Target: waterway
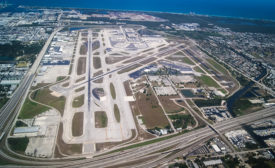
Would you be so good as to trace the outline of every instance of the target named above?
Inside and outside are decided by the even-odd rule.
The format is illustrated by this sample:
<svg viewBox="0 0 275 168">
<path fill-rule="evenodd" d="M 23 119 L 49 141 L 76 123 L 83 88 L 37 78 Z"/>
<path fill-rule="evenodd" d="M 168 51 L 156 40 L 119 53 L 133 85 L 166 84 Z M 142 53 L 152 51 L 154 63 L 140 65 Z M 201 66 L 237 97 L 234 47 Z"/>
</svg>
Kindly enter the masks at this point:
<svg viewBox="0 0 275 168">
<path fill-rule="evenodd" d="M 237 101 L 246 93 L 252 88 L 255 83 L 256 82 L 250 81 L 249 83 L 242 88 L 236 92 L 230 97 L 227 100 L 227 106 L 228 110 L 234 118 L 236 116 L 233 111 L 234 103 Z M 258 81 L 264 77 L 266 75 L 267 71 L 264 69 L 262 73 L 254 80 Z"/>
</svg>

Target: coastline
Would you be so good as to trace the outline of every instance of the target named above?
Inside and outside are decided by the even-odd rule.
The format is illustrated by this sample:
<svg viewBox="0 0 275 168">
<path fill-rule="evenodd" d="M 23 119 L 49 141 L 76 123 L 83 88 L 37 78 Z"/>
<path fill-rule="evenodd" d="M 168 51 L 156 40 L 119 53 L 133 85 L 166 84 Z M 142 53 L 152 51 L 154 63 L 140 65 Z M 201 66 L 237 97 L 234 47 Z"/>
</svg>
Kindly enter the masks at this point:
<svg viewBox="0 0 275 168">
<path fill-rule="evenodd" d="M 75 9 L 84 10 L 82 9 L 89 10 L 99 10 L 114 11 L 119 12 L 117 11 L 130 12 L 134 12 L 153 13 L 169 14 L 186 15 L 191 15 L 203 17 L 217 17 L 231 19 L 236 19 L 254 21 L 260 21 L 275 22 L 275 18 L 273 19 L 255 18 L 244 17 L 238 16 L 240 17 L 234 16 L 223 15 L 211 14 L 207 14 L 191 12 L 187 13 L 188 12 L 179 12 L 161 11 L 139 10 L 121 9 L 116 9 L 98 8 L 89 8 L 71 7 L 65 7 L 59 6 L 61 7 L 43 6 L 35 6 L 21 5 L 17 5 L 18 7 L 20 6 L 28 8 L 43 8 L 62 9 Z"/>
</svg>

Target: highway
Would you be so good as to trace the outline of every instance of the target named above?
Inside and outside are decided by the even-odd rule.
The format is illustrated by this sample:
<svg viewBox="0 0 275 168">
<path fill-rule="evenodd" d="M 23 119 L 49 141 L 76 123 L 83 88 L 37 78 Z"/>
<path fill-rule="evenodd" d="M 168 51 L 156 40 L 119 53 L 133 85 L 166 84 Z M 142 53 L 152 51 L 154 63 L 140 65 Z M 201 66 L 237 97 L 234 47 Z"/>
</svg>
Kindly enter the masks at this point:
<svg viewBox="0 0 275 168">
<path fill-rule="evenodd" d="M 77 160 L 68 160 L 67 158 L 61 159 L 48 159 L 34 158 L 30 161 L 30 157 L 16 157 L 3 150 L 2 151 L 3 145 L 0 150 L 0 157 L 11 161 L 18 165 L 34 166 L 36 167 L 43 166 L 66 167 L 106 167 L 120 164 L 131 161 L 138 160 L 153 153 L 157 153 L 154 155 L 164 155 L 158 151 L 177 145 L 177 149 L 182 150 L 182 149 L 194 144 L 203 139 L 207 139 L 217 134 L 209 127 L 199 128 L 199 129 L 164 140 L 147 145 L 111 153 L 107 154 L 107 150 L 105 155 L 100 156 L 96 156 L 93 158 L 89 158 Z M 13 120 L 19 111 L 16 105 L 23 102 L 27 94 L 33 80 L 37 69 L 50 43 L 56 32 L 62 28 L 59 28 L 53 32 L 41 51 L 33 65 L 22 81 L 10 100 L 8 102 L 0 111 L 0 128 L 3 132 L 7 132 L 10 127 Z M 275 107 L 271 107 L 260 111 L 236 118 L 230 119 L 214 125 L 213 126 L 219 133 L 223 133 L 234 128 L 239 127 L 243 124 L 249 123 L 261 119 L 270 117 L 275 115 Z M 135 65 L 151 57 L 160 55 L 177 48 L 183 44 L 179 44 L 179 45 L 172 47 L 155 54 L 122 66 L 101 75 L 92 78 L 80 84 L 73 86 L 71 89 L 83 84 L 89 82 L 102 78 L 104 76 L 114 73 L 118 71 Z M 133 144 L 122 146 L 127 148 Z M 5 124 L 8 120 L 10 124 Z M 154 165 L 159 164 L 155 161 Z"/>
<path fill-rule="evenodd" d="M 50 36 L 43 47 L 32 66 L 24 77 L 16 90 L 10 99 L 0 111 L 0 122 L 1 120 L 0 127 L 0 136 L 2 139 L 7 132 L 8 134 L 8 131 L 11 127 L 13 121 L 18 114 L 23 104 L 28 92 L 31 85 L 34 79 L 35 75 L 40 63 L 48 48 L 55 34 L 63 28 L 61 27 L 57 29 L 50 35 Z M 88 80 L 80 84 L 73 86 L 73 88 L 77 87 L 80 85 L 102 78 L 102 77 L 116 72 L 133 66 L 151 57 L 163 54 L 177 48 L 181 46 L 183 44 L 179 44 L 179 45 L 174 46 L 160 52 L 136 61 L 134 61 L 126 65 L 120 67 L 101 75 L 99 75 Z M 17 108 L 17 105 L 21 107 Z M 7 121 L 9 122 L 7 125 Z"/>
<path fill-rule="evenodd" d="M 62 29 L 63 28 L 58 28 L 52 33 L 46 42 L 36 59 L 32 66 L 21 81 L 18 87 L 8 102 L 1 108 L 0 113 L 0 130 L 1 135 L 4 135 L 9 128 L 11 123 L 19 111 L 15 111 L 16 108 L 19 103 L 25 99 L 21 99 L 28 93 L 29 86 L 30 87 L 35 76 L 36 71 L 39 66 L 39 65 L 51 42 L 54 36 L 58 31 Z M 9 121 L 9 124 L 7 124 L 7 121 Z"/>
<path fill-rule="evenodd" d="M 100 167 L 111 166 L 115 163 L 121 163 L 135 159 L 137 159 L 141 157 L 168 147 L 174 145 L 183 143 L 179 147 L 180 149 L 192 144 L 199 140 L 203 139 L 207 137 L 211 137 L 215 135 L 215 133 L 209 127 L 205 127 L 176 137 L 156 143 L 149 145 L 137 148 L 130 149 L 125 151 L 104 156 L 102 160 L 102 157 L 94 158 L 98 160 L 92 161 L 93 160 L 76 161 L 77 165 L 83 167 Z M 249 123 L 256 120 L 268 117 L 275 115 L 275 107 L 267 109 L 254 113 L 237 118 L 231 119 L 218 124 L 215 124 L 215 128 L 220 132 L 222 132 L 241 126 L 242 124 Z M 76 167 L 71 165 L 65 165 L 68 167 Z M 104 159 L 105 156 L 108 159 Z"/>
<path fill-rule="evenodd" d="M 9 159 L 12 159 L 15 163 L 20 164 L 24 163 L 24 164 L 40 166 L 45 165 L 55 165 L 55 167 L 102 167 L 113 166 L 116 164 L 125 163 L 125 161 L 138 160 L 145 156 L 174 145 L 178 145 L 178 150 L 189 146 L 195 143 L 199 140 L 206 139 L 214 136 L 215 132 L 208 127 L 204 127 L 181 135 L 175 136 L 175 137 L 148 145 L 108 154 L 92 158 L 88 158 L 83 160 L 71 161 L 59 159 L 44 160 L 34 161 L 29 162 L 28 160 L 14 159 L 7 155 L 1 151 L 0 152 L 1 157 Z M 214 125 L 217 130 L 222 133 L 228 130 L 234 129 L 235 127 L 239 127 L 244 124 L 259 120 L 259 119 L 268 118 L 275 115 L 275 107 L 271 107 L 266 109 L 240 117 L 231 119 L 225 121 Z"/>
<path fill-rule="evenodd" d="M 1 110 L 0 117 L 0 127 L 2 132 L 5 133 L 9 127 L 4 127 L 8 125 L 10 124 L 7 124 L 7 121 L 12 121 L 16 114 L 14 111 L 19 102 L 18 100 L 19 100 L 23 97 L 32 81 L 34 75 L 32 75 L 26 74 L 26 75 L 22 81 L 20 85 L 13 95 L 13 96 Z"/>
</svg>

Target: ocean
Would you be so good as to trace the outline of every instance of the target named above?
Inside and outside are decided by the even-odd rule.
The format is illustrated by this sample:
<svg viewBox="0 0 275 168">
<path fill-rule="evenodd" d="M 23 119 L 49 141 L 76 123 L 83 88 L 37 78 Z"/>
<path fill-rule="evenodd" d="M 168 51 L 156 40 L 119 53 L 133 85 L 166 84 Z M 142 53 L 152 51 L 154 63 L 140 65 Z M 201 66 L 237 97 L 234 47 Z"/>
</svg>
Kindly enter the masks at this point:
<svg viewBox="0 0 275 168">
<path fill-rule="evenodd" d="M 58 7 L 90 8 L 97 9 L 108 9 L 127 10 L 150 11 L 166 12 L 181 13 L 192 13 L 205 15 L 224 16 L 240 18 L 245 18 L 271 20 L 275 20 L 275 0 L 7 0 L 10 4 L 33 6 Z"/>
</svg>

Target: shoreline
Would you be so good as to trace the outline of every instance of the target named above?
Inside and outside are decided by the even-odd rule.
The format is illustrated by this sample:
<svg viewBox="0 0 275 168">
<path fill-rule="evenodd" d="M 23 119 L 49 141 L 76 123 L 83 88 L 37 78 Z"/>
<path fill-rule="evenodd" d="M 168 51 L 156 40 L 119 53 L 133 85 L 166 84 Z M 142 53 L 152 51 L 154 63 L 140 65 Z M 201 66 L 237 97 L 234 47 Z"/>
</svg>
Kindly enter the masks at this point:
<svg viewBox="0 0 275 168">
<path fill-rule="evenodd" d="M 203 14 L 192 12 L 187 13 L 183 12 L 178 12 L 160 11 L 153 11 L 139 10 L 121 9 L 115 9 L 97 8 L 89 8 L 71 7 L 62 7 L 42 6 L 37 6 L 19 5 L 14 5 L 18 7 L 33 8 L 44 8 L 61 9 L 77 9 L 81 10 L 85 9 L 92 10 L 100 10 L 113 11 L 120 12 L 118 11 L 129 12 L 135 12 L 152 13 L 170 14 L 185 15 L 191 15 L 203 17 L 216 17 L 232 19 L 246 20 L 253 21 L 260 21 L 275 22 L 275 18 L 273 19 L 254 18 L 244 17 L 238 16 L 240 17 L 235 16 L 217 15 L 218 14 L 213 15 L 207 14 Z"/>
</svg>

